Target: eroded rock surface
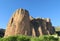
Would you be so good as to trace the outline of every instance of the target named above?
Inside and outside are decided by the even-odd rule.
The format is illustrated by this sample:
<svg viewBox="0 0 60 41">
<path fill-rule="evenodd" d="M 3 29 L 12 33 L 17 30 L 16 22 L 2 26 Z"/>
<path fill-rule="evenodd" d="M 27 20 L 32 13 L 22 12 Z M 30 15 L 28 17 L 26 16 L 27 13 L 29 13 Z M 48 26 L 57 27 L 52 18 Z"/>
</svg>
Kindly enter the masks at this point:
<svg viewBox="0 0 60 41">
<path fill-rule="evenodd" d="M 53 28 L 51 22 L 49 18 L 38 18 L 36 19 L 30 20 L 30 26 L 32 30 L 33 31 L 35 32 L 30 33 L 33 35 L 31 36 L 35 36 L 46 35 L 50 35 L 55 33 L 54 26 Z"/>
<path fill-rule="evenodd" d="M 7 36 L 18 35 L 22 34 L 23 35 L 27 35 L 36 36 L 45 35 L 49 35 L 54 34 L 55 31 L 53 27 L 52 26 L 51 20 L 48 18 L 34 18 L 31 16 L 29 16 L 29 12 L 26 10 L 22 9 L 18 9 L 13 15 L 10 20 L 7 26 L 5 33 L 5 38 Z"/>
<path fill-rule="evenodd" d="M 13 15 L 10 20 L 7 26 L 6 33 L 5 31 L 5 36 L 18 35 L 20 34 L 25 35 L 29 35 L 30 29 L 30 23 L 29 14 L 27 10 L 22 9 L 18 9 Z"/>
</svg>

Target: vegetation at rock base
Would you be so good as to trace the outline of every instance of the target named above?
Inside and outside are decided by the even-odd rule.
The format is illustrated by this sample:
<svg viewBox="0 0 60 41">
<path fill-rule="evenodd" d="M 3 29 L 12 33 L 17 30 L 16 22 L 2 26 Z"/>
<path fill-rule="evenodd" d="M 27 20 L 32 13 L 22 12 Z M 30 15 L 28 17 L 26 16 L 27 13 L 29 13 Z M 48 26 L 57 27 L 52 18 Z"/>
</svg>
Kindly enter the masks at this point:
<svg viewBox="0 0 60 41">
<path fill-rule="evenodd" d="M 49 35 L 44 36 L 34 37 L 21 35 L 17 35 L 19 36 L 11 36 L 4 38 L 0 38 L 0 41 L 59 41 L 59 38 L 58 37 L 48 36 Z"/>
</svg>

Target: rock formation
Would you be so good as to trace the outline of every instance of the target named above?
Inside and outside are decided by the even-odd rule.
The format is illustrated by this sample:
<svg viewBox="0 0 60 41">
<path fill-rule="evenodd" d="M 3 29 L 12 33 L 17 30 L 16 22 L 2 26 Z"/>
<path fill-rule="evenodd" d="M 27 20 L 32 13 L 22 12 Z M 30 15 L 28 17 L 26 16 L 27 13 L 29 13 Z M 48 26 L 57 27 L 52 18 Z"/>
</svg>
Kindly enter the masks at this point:
<svg viewBox="0 0 60 41">
<path fill-rule="evenodd" d="M 5 36 L 18 35 L 20 34 L 25 35 L 30 35 L 29 31 L 30 33 L 30 25 L 29 21 L 30 23 L 29 15 L 28 11 L 23 9 L 18 9 L 13 15 L 10 20 L 7 26 L 6 33 L 5 31 Z"/>
<path fill-rule="evenodd" d="M 32 17 L 30 18 L 30 26 L 32 30 L 31 30 L 32 33 L 31 33 L 32 36 L 40 36 L 40 35 L 51 35 L 51 34 L 54 34 L 55 30 L 54 30 L 54 27 L 53 28 L 50 19 L 49 18 L 37 18 L 37 19 L 32 19 Z M 32 20 L 31 19 L 32 19 Z"/>
<path fill-rule="evenodd" d="M 47 35 L 54 34 L 54 28 L 52 26 L 51 22 L 49 18 L 36 18 L 36 19 L 31 16 L 29 16 L 29 12 L 26 10 L 22 9 L 18 9 L 13 15 L 10 20 L 7 26 L 7 28 L 5 34 L 5 38 L 6 36 L 19 35 L 19 34 L 26 35 L 34 36 Z"/>
</svg>

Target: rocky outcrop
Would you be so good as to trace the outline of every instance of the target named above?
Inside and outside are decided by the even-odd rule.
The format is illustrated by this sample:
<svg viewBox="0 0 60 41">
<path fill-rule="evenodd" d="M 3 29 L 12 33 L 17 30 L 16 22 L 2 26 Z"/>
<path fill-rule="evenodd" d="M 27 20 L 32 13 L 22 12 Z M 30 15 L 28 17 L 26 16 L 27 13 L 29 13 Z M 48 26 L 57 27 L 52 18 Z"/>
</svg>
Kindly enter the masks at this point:
<svg viewBox="0 0 60 41">
<path fill-rule="evenodd" d="M 25 35 L 30 35 L 29 31 L 30 33 L 30 23 L 29 14 L 27 10 L 22 9 L 18 9 L 13 15 L 10 20 L 7 26 L 6 33 L 5 31 L 5 36 L 18 35 L 20 34 Z"/>
<path fill-rule="evenodd" d="M 38 19 L 36 19 L 31 20 L 30 18 L 30 26 L 32 30 L 32 32 L 31 30 L 32 34 L 31 32 L 32 36 L 36 36 L 45 35 L 49 35 L 54 34 L 55 30 L 54 31 L 54 26 L 53 28 L 51 22 L 49 18 L 36 18 Z M 34 32 L 33 33 L 33 31 L 34 31 Z"/>
<path fill-rule="evenodd" d="M 7 26 L 7 28 L 5 34 L 5 38 L 6 36 L 17 35 L 22 34 L 23 35 L 27 35 L 34 36 L 47 35 L 54 34 L 54 28 L 52 26 L 51 22 L 49 18 L 34 18 L 31 16 L 29 16 L 29 12 L 26 10 L 22 9 L 18 9 L 13 15 L 10 20 Z"/>
</svg>

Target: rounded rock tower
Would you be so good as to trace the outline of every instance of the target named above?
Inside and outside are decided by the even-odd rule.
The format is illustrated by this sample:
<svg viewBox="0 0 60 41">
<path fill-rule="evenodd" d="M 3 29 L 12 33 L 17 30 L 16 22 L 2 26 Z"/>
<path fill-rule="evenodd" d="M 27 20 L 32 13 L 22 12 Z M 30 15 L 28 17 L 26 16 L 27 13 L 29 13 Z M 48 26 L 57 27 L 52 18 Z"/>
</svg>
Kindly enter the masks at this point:
<svg viewBox="0 0 60 41">
<path fill-rule="evenodd" d="M 22 9 L 18 9 L 13 15 L 10 20 L 7 26 L 7 28 L 5 32 L 5 36 L 3 37 L 9 36 L 22 34 L 23 35 L 30 35 L 29 31 L 30 33 L 30 25 L 29 12 L 26 10 Z"/>
</svg>

